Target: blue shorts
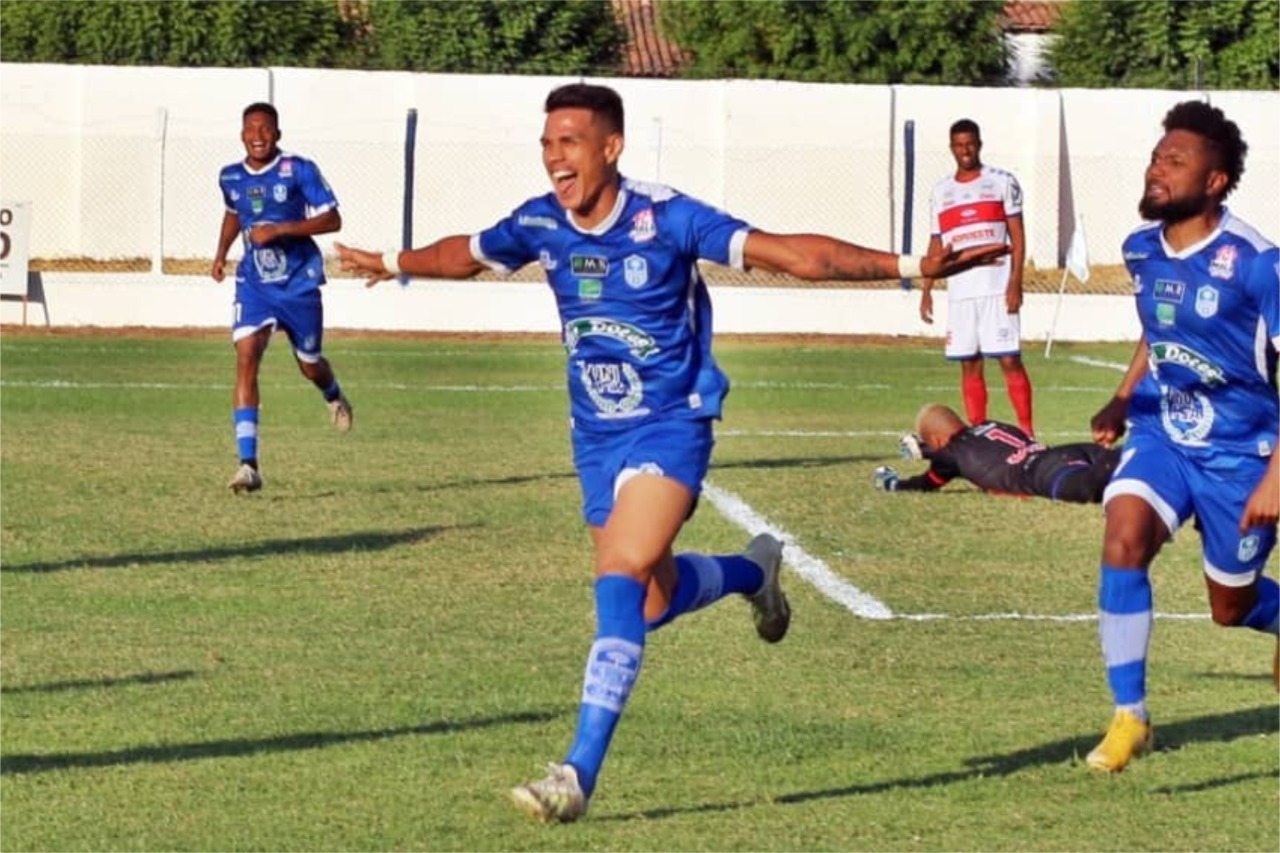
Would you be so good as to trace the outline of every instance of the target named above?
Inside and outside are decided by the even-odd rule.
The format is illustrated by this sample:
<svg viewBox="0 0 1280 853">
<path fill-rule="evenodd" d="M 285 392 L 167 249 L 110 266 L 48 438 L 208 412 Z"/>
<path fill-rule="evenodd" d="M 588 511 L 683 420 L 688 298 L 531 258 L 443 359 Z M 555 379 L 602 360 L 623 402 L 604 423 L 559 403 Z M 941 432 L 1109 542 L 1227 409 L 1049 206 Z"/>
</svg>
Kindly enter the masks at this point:
<svg viewBox="0 0 1280 853">
<path fill-rule="evenodd" d="M 321 357 L 323 330 L 323 305 L 320 290 L 315 288 L 295 293 L 268 285 L 237 285 L 232 334 L 233 343 L 251 335 L 265 327 L 279 327 L 287 334 L 299 362 L 317 363 Z"/>
<path fill-rule="evenodd" d="M 1242 587 L 1250 585 L 1263 568 L 1276 542 L 1276 527 L 1252 527 L 1241 537 L 1238 526 L 1248 499 L 1262 481 L 1269 460 L 1263 457 L 1241 456 L 1234 470 L 1210 472 L 1192 462 L 1163 438 L 1138 432 L 1124 444 L 1120 461 L 1104 494 L 1103 504 L 1119 495 L 1134 495 L 1141 498 L 1156 511 L 1172 535 L 1193 513 L 1201 536 L 1205 575 L 1223 586 Z"/>
<path fill-rule="evenodd" d="M 671 419 L 649 422 L 620 433 L 589 433 L 574 429 L 572 436 L 573 457 L 583 495 L 583 517 L 590 526 L 603 526 L 611 513 L 618 489 L 632 476 L 638 473 L 654 473 L 676 480 L 691 491 L 696 501 L 708 468 L 714 442 L 712 421 Z"/>
</svg>

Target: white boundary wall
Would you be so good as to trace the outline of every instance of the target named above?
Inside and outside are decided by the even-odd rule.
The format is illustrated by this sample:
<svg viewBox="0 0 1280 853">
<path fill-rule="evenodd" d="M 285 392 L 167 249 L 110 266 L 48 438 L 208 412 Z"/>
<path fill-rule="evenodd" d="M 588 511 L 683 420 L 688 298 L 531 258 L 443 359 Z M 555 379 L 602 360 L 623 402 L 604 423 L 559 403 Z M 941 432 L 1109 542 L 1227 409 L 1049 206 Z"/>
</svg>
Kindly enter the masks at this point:
<svg viewBox="0 0 1280 853">
<path fill-rule="evenodd" d="M 215 181 L 219 167 L 240 157 L 240 109 L 253 100 L 270 100 L 282 110 L 283 146 L 316 159 L 338 192 L 344 215 L 343 241 L 366 246 L 392 245 L 400 233 L 405 115 L 410 107 L 419 110 L 414 242 L 484 228 L 525 198 L 547 190 L 537 151 L 545 93 L 569 78 L 448 75 L 296 69 L 192 69 L 0 64 L 0 189 L 6 198 L 33 201 L 32 257 L 210 257 L 222 212 Z M 1142 172 L 1168 105 L 1190 97 L 1207 97 L 1240 124 L 1250 147 L 1246 176 L 1229 204 L 1268 236 L 1280 238 L 1280 94 L 1272 92 L 1187 92 L 827 85 L 756 81 L 677 81 L 610 78 L 627 103 L 628 147 L 622 166 L 630 177 L 666 182 L 772 231 L 826 231 L 876 248 L 901 248 L 904 187 L 903 126 L 915 122 L 917 158 L 912 229 L 915 252 L 927 241 L 927 196 L 932 183 L 952 168 L 945 135 L 952 120 L 967 115 L 983 127 L 985 161 L 1014 170 L 1024 186 L 1029 260 L 1041 268 L 1059 268 L 1077 212 L 1085 217 L 1093 263 L 1118 263 L 1120 241 L 1135 224 Z M 346 293 L 360 288 L 339 280 L 328 287 L 332 326 L 356 328 L 555 329 L 551 298 L 543 288 L 512 283 L 420 284 L 396 295 L 377 291 L 348 306 Z M 31 322 L 103 325 L 226 325 L 230 290 L 205 279 L 48 273 L 41 279 L 49 311 L 32 304 Z M 916 320 L 915 295 L 896 292 L 715 287 L 718 327 L 726 331 L 939 333 Z M 1069 296 L 1063 306 L 1057 332 L 1061 339 L 1125 339 L 1135 333 L 1128 300 Z M 1031 294 L 1024 316 L 1024 336 L 1033 339 L 1048 329 L 1054 297 Z M 19 322 L 22 305 L 0 302 L 0 322 Z"/>
</svg>

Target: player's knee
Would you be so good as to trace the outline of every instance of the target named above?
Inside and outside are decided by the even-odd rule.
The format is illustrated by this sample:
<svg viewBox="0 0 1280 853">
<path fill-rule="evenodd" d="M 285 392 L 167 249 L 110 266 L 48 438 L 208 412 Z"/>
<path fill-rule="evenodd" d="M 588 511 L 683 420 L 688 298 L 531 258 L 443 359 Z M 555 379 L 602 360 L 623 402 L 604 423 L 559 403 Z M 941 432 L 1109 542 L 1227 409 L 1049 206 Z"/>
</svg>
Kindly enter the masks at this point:
<svg viewBox="0 0 1280 853">
<path fill-rule="evenodd" d="M 1108 528 L 1103 545 L 1103 561 L 1112 566 L 1127 567 L 1144 567 L 1150 565 L 1160 545 L 1151 541 L 1150 537 L 1141 535 L 1139 531 L 1129 529 L 1113 530 Z"/>
<path fill-rule="evenodd" d="M 1217 625 L 1223 627 L 1237 627 L 1243 625 L 1251 609 L 1250 607 L 1244 607 L 1232 602 L 1211 602 L 1211 619 Z"/>
<path fill-rule="evenodd" d="M 605 574 L 623 574 L 639 580 L 648 581 L 657 558 L 647 549 L 633 543 L 619 542 L 600 547 L 597 551 L 595 563 L 595 572 L 597 576 Z"/>
</svg>

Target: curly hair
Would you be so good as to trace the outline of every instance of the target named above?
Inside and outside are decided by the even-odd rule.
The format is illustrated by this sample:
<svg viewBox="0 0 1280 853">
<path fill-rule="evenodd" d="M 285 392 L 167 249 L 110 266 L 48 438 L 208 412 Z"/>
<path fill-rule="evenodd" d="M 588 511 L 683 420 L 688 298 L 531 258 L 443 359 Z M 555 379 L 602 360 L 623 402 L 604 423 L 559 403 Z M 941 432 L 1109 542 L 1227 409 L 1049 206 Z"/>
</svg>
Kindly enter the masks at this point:
<svg viewBox="0 0 1280 853">
<path fill-rule="evenodd" d="M 1184 130 L 1201 136 L 1218 159 L 1217 166 L 1226 173 L 1228 181 L 1222 197 L 1226 198 L 1238 184 L 1244 170 L 1244 161 L 1248 148 L 1237 125 L 1226 117 L 1222 110 L 1202 101 L 1187 101 L 1176 104 L 1168 111 L 1163 120 L 1164 131 Z"/>
</svg>

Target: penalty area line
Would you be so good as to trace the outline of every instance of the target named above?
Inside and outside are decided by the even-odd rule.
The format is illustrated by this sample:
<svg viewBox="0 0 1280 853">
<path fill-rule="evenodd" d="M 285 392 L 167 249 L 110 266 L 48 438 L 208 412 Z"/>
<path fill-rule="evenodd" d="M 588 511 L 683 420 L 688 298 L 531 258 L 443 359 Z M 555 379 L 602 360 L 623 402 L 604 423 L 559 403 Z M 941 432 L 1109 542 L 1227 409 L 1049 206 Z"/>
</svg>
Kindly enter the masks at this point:
<svg viewBox="0 0 1280 853">
<path fill-rule="evenodd" d="M 703 486 L 702 494 L 727 520 L 751 534 L 769 533 L 784 542 L 783 560 L 791 570 L 825 597 L 859 617 L 873 620 L 938 621 L 1004 621 L 1082 623 L 1097 622 L 1097 614 L 1043 614 L 1014 612 L 958 615 L 939 613 L 895 613 L 888 605 L 839 576 L 821 559 L 805 551 L 796 541 L 794 536 L 759 513 L 738 496 L 707 481 Z M 1154 617 L 1161 620 L 1205 620 L 1208 614 L 1158 613 Z"/>
</svg>

